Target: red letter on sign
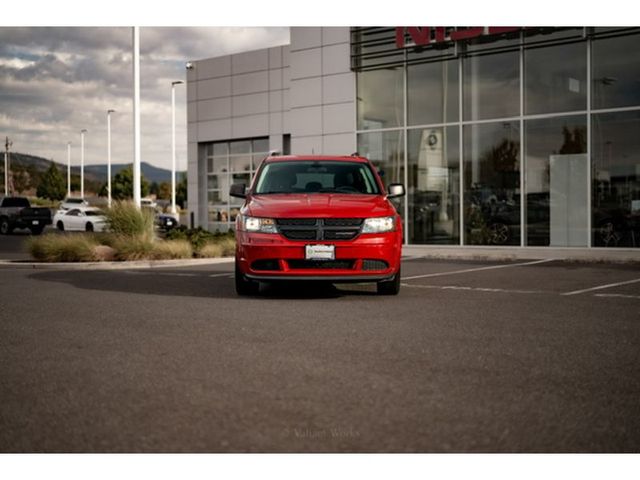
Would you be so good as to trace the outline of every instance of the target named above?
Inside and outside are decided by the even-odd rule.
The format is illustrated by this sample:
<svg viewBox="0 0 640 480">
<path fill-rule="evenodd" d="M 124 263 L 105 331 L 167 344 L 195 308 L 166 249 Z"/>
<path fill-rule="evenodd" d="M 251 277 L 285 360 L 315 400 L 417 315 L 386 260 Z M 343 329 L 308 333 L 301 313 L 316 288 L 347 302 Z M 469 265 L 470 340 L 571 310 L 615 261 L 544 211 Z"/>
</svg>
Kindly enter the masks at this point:
<svg viewBox="0 0 640 480">
<path fill-rule="evenodd" d="M 428 45 L 430 42 L 430 27 L 406 27 L 415 45 Z"/>
<path fill-rule="evenodd" d="M 497 34 L 510 32 L 519 30 L 519 27 L 489 27 L 487 32 L 491 35 L 492 34 Z"/>
<path fill-rule="evenodd" d="M 450 35 L 451 40 L 455 41 L 477 37 L 484 33 L 484 27 L 471 27 L 469 28 L 452 31 Z"/>
<path fill-rule="evenodd" d="M 395 35 L 396 37 L 396 47 L 399 48 L 404 48 L 405 44 L 405 27 L 396 27 Z"/>
</svg>

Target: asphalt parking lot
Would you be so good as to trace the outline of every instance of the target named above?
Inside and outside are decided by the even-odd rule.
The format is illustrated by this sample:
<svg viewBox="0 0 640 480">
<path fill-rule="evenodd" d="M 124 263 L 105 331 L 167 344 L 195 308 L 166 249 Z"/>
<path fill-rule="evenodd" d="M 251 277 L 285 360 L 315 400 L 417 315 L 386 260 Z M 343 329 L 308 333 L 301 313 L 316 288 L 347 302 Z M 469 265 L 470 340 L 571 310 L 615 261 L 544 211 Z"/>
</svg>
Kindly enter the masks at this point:
<svg viewBox="0 0 640 480">
<path fill-rule="evenodd" d="M 258 298 L 237 298 L 233 288 L 232 263 L 206 267 L 97 271 L 49 271 L 1 267 L 0 272 L 0 452 L 636 452 L 640 451 L 640 274 L 636 265 L 576 264 L 552 261 L 485 262 L 439 261 L 416 258 L 403 262 L 403 287 L 398 297 L 378 297 L 373 286 L 347 285 L 339 287 L 297 284 L 266 288 Z"/>
</svg>

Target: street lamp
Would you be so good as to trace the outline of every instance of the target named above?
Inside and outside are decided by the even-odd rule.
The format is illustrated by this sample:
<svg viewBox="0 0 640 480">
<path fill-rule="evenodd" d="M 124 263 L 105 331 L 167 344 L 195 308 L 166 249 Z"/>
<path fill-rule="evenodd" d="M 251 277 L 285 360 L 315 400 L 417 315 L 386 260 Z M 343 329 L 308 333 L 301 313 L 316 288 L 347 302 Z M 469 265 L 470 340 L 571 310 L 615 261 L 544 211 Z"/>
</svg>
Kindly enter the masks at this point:
<svg viewBox="0 0 640 480">
<path fill-rule="evenodd" d="M 111 208 L 112 201 L 111 182 L 111 113 L 115 113 L 115 110 L 109 109 L 107 112 L 107 156 L 108 164 L 107 181 L 108 203 L 108 207 Z"/>
<path fill-rule="evenodd" d="M 139 208 L 141 207 L 141 156 L 140 133 L 140 42 L 139 27 L 133 27 L 132 31 L 133 75 L 134 84 L 133 93 L 133 118 L 134 148 L 133 171 L 133 197 L 135 205 Z"/>
<path fill-rule="evenodd" d="M 183 84 L 183 81 L 173 81 L 171 84 L 172 117 L 172 178 L 171 189 L 171 213 L 175 215 L 177 213 L 176 206 L 176 136 L 175 129 L 176 131 L 175 122 L 175 86 L 179 84 Z"/>
<path fill-rule="evenodd" d="M 71 143 L 72 142 L 68 141 L 67 146 L 67 197 L 68 199 L 71 195 Z"/>
<path fill-rule="evenodd" d="M 81 137 L 81 176 L 80 180 L 81 186 L 81 198 L 84 199 L 84 136 L 88 131 L 87 129 L 83 129 L 80 131 Z"/>
</svg>

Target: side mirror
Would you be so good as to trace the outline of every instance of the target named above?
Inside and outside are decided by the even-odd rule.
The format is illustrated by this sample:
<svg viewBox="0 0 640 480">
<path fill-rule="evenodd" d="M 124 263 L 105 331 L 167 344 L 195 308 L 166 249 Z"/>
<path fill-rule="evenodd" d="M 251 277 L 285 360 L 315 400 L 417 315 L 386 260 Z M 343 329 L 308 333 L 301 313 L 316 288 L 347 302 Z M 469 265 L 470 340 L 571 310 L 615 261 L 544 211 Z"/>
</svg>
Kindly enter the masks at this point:
<svg viewBox="0 0 640 480">
<path fill-rule="evenodd" d="M 395 198 L 404 196 L 406 192 L 403 184 L 395 183 L 388 185 L 388 193 L 387 197 L 390 198 Z"/>
<path fill-rule="evenodd" d="M 244 184 L 233 184 L 230 188 L 230 193 L 229 191 L 230 196 L 235 197 L 242 198 L 246 198 L 246 185 Z"/>
</svg>

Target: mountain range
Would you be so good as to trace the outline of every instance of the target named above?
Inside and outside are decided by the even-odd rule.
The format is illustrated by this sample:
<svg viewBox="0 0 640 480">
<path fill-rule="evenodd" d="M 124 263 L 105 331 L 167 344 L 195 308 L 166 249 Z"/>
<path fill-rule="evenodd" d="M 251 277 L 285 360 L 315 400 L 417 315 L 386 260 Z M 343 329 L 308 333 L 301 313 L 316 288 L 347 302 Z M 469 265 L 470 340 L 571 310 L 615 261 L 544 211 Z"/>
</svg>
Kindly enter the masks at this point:
<svg viewBox="0 0 640 480">
<path fill-rule="evenodd" d="M 24 167 L 31 167 L 40 172 L 46 171 L 49 167 L 52 161 L 38 156 L 15 152 L 11 152 L 10 160 L 12 165 L 20 165 Z M 171 181 L 171 170 L 156 167 L 146 162 L 141 162 L 141 169 L 142 175 L 150 182 L 156 182 L 158 183 Z M 84 172 L 86 180 L 105 183 L 107 179 L 107 164 L 101 164 L 99 165 L 85 165 Z M 116 174 L 121 170 L 129 166 L 131 164 L 112 164 L 112 175 Z M 66 179 L 66 173 L 67 165 L 55 162 L 58 166 Z M 80 175 L 80 167 L 72 164 L 71 173 L 75 175 Z M 186 171 L 176 171 L 177 182 L 182 176 Z"/>
</svg>

